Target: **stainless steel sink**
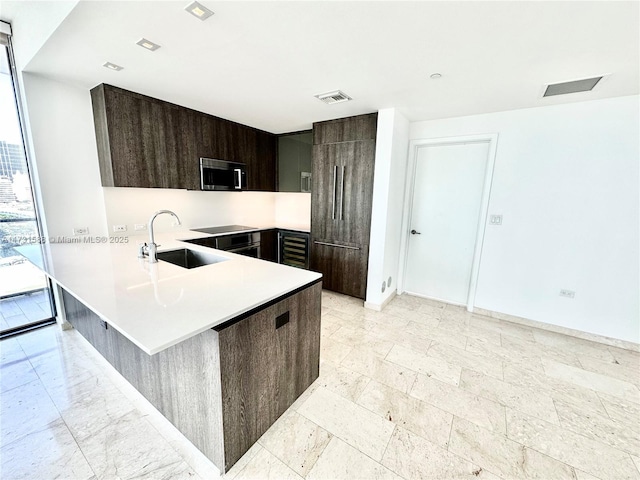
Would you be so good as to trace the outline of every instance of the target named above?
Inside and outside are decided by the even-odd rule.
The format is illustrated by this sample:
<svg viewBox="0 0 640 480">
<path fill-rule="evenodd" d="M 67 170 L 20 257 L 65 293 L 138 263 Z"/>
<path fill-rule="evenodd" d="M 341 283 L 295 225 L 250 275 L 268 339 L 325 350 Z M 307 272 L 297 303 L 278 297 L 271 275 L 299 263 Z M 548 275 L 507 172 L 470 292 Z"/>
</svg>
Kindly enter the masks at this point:
<svg viewBox="0 0 640 480">
<path fill-rule="evenodd" d="M 203 252 L 184 248 L 169 251 L 159 252 L 157 254 L 157 259 L 185 268 L 189 269 L 222 262 L 229 260 L 227 258 Z"/>
</svg>

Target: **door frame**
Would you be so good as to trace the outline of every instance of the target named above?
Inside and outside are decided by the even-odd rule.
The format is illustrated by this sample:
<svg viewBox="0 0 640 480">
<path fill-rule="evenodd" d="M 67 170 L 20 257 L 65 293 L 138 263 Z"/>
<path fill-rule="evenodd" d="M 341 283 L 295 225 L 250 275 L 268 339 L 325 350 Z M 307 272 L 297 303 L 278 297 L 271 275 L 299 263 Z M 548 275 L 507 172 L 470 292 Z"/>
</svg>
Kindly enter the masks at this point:
<svg viewBox="0 0 640 480">
<path fill-rule="evenodd" d="M 398 295 L 404 293 L 405 278 L 409 252 L 409 232 L 412 212 L 417 161 L 420 149 L 435 146 L 449 146 L 473 143 L 489 143 L 489 148 L 481 201 L 481 208 L 477 228 L 470 282 L 466 305 L 467 311 L 472 312 L 474 307 L 483 245 L 487 221 L 489 204 L 497 149 L 498 133 L 438 138 L 411 140 L 409 146 L 409 154 L 405 184 L 405 193 L 402 224 L 401 247 L 397 291 Z"/>
</svg>

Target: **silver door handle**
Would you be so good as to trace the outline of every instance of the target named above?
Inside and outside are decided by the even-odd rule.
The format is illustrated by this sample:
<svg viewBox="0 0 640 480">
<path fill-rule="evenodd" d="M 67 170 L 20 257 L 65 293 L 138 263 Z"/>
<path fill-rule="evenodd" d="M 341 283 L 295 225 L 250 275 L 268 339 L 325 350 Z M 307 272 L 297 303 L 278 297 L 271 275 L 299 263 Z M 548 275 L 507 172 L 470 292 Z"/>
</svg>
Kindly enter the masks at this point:
<svg viewBox="0 0 640 480">
<path fill-rule="evenodd" d="M 355 247 L 342 245 L 330 243 L 326 242 L 314 241 L 314 244 L 341 248 L 348 249 L 356 250 L 360 250 L 360 247 Z"/>
<path fill-rule="evenodd" d="M 242 187 L 242 178 L 241 169 L 234 169 L 234 171 L 237 175 L 236 179 L 237 181 L 237 185 L 235 185 L 235 189 L 241 189 Z"/>
<path fill-rule="evenodd" d="M 335 219 L 336 203 L 336 191 L 337 171 L 337 165 L 334 165 L 333 187 L 332 210 L 332 219 L 336 220 Z"/>
<path fill-rule="evenodd" d="M 422 234 L 414 229 L 409 232 L 413 235 L 419 235 Z"/>
<path fill-rule="evenodd" d="M 339 220 L 343 220 L 343 209 L 344 189 L 344 184 L 345 166 L 342 166 L 341 169 L 341 189 L 340 187 L 341 192 L 340 197 L 340 201 Z"/>
</svg>

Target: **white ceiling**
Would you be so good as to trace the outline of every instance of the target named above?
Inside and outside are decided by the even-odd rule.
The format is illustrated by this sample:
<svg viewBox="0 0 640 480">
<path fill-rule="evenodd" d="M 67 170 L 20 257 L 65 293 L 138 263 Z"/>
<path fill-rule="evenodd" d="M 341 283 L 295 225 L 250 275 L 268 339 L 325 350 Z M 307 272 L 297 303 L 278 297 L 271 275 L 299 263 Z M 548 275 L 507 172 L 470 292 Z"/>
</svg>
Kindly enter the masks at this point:
<svg viewBox="0 0 640 480">
<path fill-rule="evenodd" d="M 216 14 L 203 23 L 185 11 L 186 1 L 80 1 L 24 69 L 89 89 L 102 82 L 112 84 L 276 133 L 306 129 L 312 122 L 396 107 L 412 121 L 468 115 L 640 93 L 639 2 L 450 2 L 402 2 L 390 1 L 368 2 L 242 2 L 201 1 Z M 545 84 L 601 75 L 612 74 L 590 92 L 541 99 Z M 338 88 L 355 99 L 351 102 L 327 106 L 313 96 Z M 135 44 L 142 36 L 163 46 L 153 53 Z M 106 60 L 125 67 L 116 73 L 101 66 Z M 428 78 L 434 71 L 443 74 L 439 81 Z"/>
</svg>

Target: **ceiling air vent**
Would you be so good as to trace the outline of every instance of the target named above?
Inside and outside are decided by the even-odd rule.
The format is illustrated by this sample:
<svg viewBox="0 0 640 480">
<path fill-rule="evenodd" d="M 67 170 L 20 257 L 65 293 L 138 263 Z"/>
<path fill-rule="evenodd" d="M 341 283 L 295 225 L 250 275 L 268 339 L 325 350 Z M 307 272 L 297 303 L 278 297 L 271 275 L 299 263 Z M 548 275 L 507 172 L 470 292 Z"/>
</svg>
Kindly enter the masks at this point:
<svg viewBox="0 0 640 480">
<path fill-rule="evenodd" d="M 352 98 L 339 90 L 331 92 L 317 95 L 314 96 L 328 105 L 332 104 L 344 102 L 352 100 Z"/>
<path fill-rule="evenodd" d="M 600 76 L 591 78 L 559 83 L 548 85 L 543 96 L 545 97 L 559 95 L 581 92 L 592 90 L 603 77 Z"/>
</svg>

